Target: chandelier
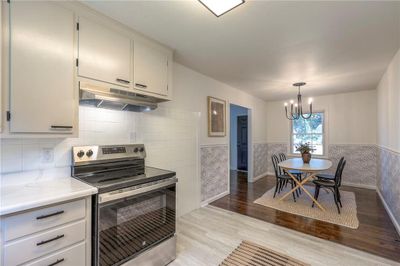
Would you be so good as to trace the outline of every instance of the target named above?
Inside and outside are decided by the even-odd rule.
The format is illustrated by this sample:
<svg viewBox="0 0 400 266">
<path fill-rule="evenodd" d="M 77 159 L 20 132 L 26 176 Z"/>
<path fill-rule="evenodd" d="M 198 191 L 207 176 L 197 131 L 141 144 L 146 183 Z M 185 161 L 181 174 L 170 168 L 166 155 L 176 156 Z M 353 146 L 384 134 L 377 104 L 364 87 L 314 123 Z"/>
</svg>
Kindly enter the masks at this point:
<svg viewBox="0 0 400 266">
<path fill-rule="evenodd" d="M 290 101 L 290 111 L 288 114 L 288 103 L 285 102 L 285 107 L 286 115 L 287 119 L 292 120 L 296 120 L 302 117 L 303 119 L 307 119 L 311 118 L 312 114 L 312 98 L 309 98 L 309 110 L 308 115 L 304 115 L 302 105 L 302 97 L 300 91 L 301 86 L 303 86 L 307 84 L 304 82 L 297 82 L 299 83 L 294 83 L 293 86 L 298 87 L 297 104 L 296 102 L 295 104 L 293 100 Z"/>
</svg>

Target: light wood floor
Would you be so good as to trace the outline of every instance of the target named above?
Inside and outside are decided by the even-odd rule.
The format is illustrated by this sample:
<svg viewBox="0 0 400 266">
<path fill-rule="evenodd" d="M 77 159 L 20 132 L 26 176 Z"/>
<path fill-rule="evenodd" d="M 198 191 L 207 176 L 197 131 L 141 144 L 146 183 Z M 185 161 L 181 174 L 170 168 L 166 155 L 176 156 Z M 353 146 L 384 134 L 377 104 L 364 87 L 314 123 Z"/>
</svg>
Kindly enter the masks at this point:
<svg viewBox="0 0 400 266">
<path fill-rule="evenodd" d="M 198 266 L 202 265 L 207 266 L 217 265 L 237 247 L 242 240 L 249 240 L 293 257 L 313 265 L 349 265 L 353 266 L 382 265 L 400 265 L 400 264 L 380 257 L 325 240 L 308 235 L 243 215 L 218 208 L 216 207 L 208 206 L 196 210 L 179 218 L 177 226 L 178 243 L 177 244 L 177 259 L 169 265 L 176 266 Z"/>
</svg>

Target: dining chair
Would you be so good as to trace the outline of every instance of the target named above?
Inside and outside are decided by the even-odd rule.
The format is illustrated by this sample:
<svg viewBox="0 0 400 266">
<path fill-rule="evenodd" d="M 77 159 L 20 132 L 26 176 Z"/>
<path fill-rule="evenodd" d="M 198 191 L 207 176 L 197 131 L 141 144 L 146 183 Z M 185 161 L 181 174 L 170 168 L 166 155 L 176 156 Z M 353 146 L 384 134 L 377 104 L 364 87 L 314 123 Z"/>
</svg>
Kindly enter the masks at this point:
<svg viewBox="0 0 400 266">
<path fill-rule="evenodd" d="M 340 214 L 340 209 L 342 206 L 341 198 L 339 189 L 341 185 L 341 182 L 343 170 L 346 164 L 346 160 L 343 160 L 341 164 L 338 168 L 336 172 L 333 180 L 331 179 L 317 179 L 312 181 L 315 185 L 315 192 L 314 196 L 315 200 L 318 200 L 319 192 L 321 187 L 326 188 L 332 191 L 334 196 L 335 203 L 339 214 Z M 312 207 L 314 207 L 314 203 L 313 201 Z M 340 204 L 340 208 L 339 207 Z"/>
<path fill-rule="evenodd" d="M 302 175 L 303 173 L 301 171 L 297 170 L 286 170 L 283 172 L 288 172 L 295 176 L 301 183 L 302 180 Z M 280 153 L 279 156 L 279 160 L 280 158 L 281 162 L 287 160 L 287 158 L 285 154 L 284 153 Z M 297 193 L 302 193 L 301 189 L 297 190 L 300 191 Z"/>
<path fill-rule="evenodd" d="M 315 176 L 319 179 L 321 179 L 334 180 L 334 179 L 336 175 L 336 173 L 334 174 L 328 174 L 320 173 L 322 174 L 318 174 Z M 340 157 L 342 158 L 340 159 L 336 169 L 336 172 L 340 169 L 342 164 L 343 164 L 345 158 L 344 157 Z"/>
<path fill-rule="evenodd" d="M 271 157 L 275 173 L 276 179 L 276 185 L 273 198 L 274 197 L 275 199 L 276 193 L 280 193 L 284 187 L 285 183 L 290 183 L 292 190 L 295 186 L 295 183 L 293 179 L 288 175 L 284 173 L 284 172 L 278 165 L 280 161 L 277 155 L 273 154 Z M 296 202 L 295 190 L 294 192 L 293 190 L 292 195 L 295 202 Z M 297 195 L 298 197 L 298 193 L 296 190 Z"/>
</svg>

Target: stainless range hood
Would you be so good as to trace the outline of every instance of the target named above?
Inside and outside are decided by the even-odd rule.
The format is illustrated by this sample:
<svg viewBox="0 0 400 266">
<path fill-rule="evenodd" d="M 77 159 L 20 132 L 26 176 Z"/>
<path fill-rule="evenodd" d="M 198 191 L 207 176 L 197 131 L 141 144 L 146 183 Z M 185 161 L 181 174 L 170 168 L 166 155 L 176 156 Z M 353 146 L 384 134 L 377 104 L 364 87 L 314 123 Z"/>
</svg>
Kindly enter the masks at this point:
<svg viewBox="0 0 400 266">
<path fill-rule="evenodd" d="M 84 83 L 81 83 L 79 92 L 80 100 L 80 105 L 117 110 L 126 111 L 141 112 L 153 110 L 157 108 L 158 99 L 154 97 L 139 94 L 120 89 L 103 87 Z"/>
</svg>

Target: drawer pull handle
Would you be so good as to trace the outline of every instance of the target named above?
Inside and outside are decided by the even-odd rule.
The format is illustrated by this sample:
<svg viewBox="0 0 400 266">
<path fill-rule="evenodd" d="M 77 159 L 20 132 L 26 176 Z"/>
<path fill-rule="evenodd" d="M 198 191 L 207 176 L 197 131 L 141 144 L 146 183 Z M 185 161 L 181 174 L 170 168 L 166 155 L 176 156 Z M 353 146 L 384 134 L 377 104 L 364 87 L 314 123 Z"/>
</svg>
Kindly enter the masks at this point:
<svg viewBox="0 0 400 266">
<path fill-rule="evenodd" d="M 53 266 L 58 264 L 64 261 L 66 259 L 63 258 L 61 259 L 57 259 L 57 261 L 48 265 L 49 266 Z"/>
<path fill-rule="evenodd" d="M 36 217 L 37 220 L 39 220 L 47 218 L 54 216 L 59 215 L 64 213 L 64 211 L 59 211 L 57 212 L 56 212 L 49 214 Z"/>
<path fill-rule="evenodd" d="M 116 81 L 121 83 L 128 84 L 130 83 L 130 81 L 118 78 L 117 77 Z"/>
<path fill-rule="evenodd" d="M 54 238 L 42 241 L 36 244 L 38 246 L 49 243 L 50 242 L 60 239 L 64 237 L 64 234 L 60 235 L 58 235 L 55 237 Z"/>
<path fill-rule="evenodd" d="M 142 88 L 147 88 L 147 85 L 142 84 L 138 83 L 135 83 L 136 86 Z"/>
<path fill-rule="evenodd" d="M 73 128 L 73 126 L 69 126 L 57 125 L 51 125 L 51 129 L 58 130 L 69 130 Z"/>
</svg>

